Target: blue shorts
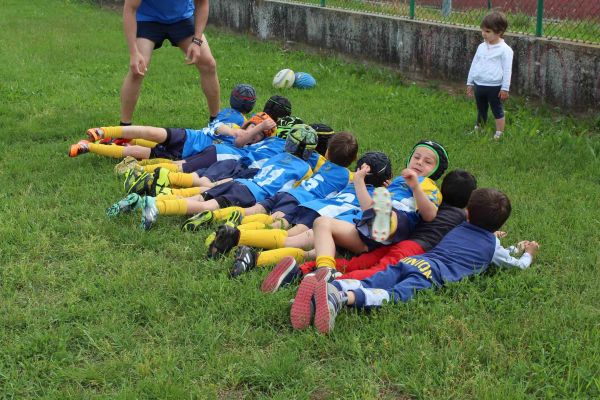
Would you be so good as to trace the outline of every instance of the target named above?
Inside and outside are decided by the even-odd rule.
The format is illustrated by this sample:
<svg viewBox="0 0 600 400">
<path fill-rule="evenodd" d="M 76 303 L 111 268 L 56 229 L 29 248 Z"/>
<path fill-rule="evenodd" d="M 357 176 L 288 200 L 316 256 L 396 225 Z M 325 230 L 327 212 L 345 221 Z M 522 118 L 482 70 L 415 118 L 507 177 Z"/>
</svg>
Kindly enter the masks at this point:
<svg viewBox="0 0 600 400">
<path fill-rule="evenodd" d="M 298 206 L 299 204 L 298 200 L 287 192 L 278 192 L 273 196 L 266 199 L 260 202 L 259 204 L 264 207 L 267 212 L 272 214 L 279 211 L 284 213 L 284 218 L 288 223 L 292 223 L 296 216 L 299 208 Z"/>
<path fill-rule="evenodd" d="M 222 209 L 223 208 L 231 206 L 250 207 L 256 204 L 256 199 L 248 187 L 236 181 L 231 181 L 214 187 L 205 192 L 203 196 L 205 200 L 215 199 Z"/>
<path fill-rule="evenodd" d="M 296 212 L 295 216 L 292 220 L 288 220 L 289 223 L 296 225 L 304 225 L 311 229 L 312 229 L 314 222 L 317 218 L 321 216 L 319 213 L 309 208 L 299 206 Z"/>
<path fill-rule="evenodd" d="M 383 246 L 394 244 L 404 240 L 407 240 L 411 231 L 411 224 L 405 213 L 394 208 L 391 210 L 396 214 L 398 223 L 396 230 L 391 238 L 383 242 L 374 241 L 371 237 L 371 229 L 375 215 L 375 211 L 371 208 L 364 211 L 361 218 L 355 225 L 360 238 L 367 246 L 369 252 Z"/>
<path fill-rule="evenodd" d="M 193 17 L 170 24 L 166 24 L 158 22 L 137 21 L 137 38 L 144 38 L 154 42 L 154 49 L 159 49 L 166 38 L 173 46 L 177 46 L 181 41 L 194 35 L 195 31 L 194 22 L 194 18 Z"/>
<path fill-rule="evenodd" d="M 249 168 L 235 160 L 227 160 L 219 161 L 207 168 L 198 169 L 196 172 L 199 176 L 208 178 L 213 182 L 227 178 L 235 178 L 250 179 L 255 176 L 259 169 L 257 168 Z"/>
<path fill-rule="evenodd" d="M 217 162 L 216 147 L 213 145 L 207 147 L 201 152 L 197 154 L 191 156 L 185 159 L 185 162 L 182 166 L 182 172 L 187 173 L 195 172 L 200 169 L 204 169 L 209 167 Z"/>
<path fill-rule="evenodd" d="M 167 139 L 163 142 L 152 148 L 150 158 L 165 158 L 173 160 L 181 160 L 183 148 L 187 137 L 185 129 L 179 128 L 165 128 L 167 132 Z"/>
<path fill-rule="evenodd" d="M 488 104 L 491 109 L 495 119 L 500 119 L 504 117 L 504 114 L 502 102 L 498 96 L 502 86 L 485 86 L 475 85 L 474 94 L 478 111 L 477 123 L 484 123 L 487 121 L 488 111 Z"/>
</svg>

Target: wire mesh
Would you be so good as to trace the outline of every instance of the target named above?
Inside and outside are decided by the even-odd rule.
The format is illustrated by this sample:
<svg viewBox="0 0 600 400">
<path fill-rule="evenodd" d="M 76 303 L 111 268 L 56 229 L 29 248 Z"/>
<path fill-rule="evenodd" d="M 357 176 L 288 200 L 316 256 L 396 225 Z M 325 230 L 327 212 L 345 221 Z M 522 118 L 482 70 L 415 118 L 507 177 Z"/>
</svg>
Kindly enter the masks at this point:
<svg viewBox="0 0 600 400">
<path fill-rule="evenodd" d="M 483 17 L 491 10 L 498 10 L 504 12 L 507 16 L 510 32 L 542 36 L 552 39 L 558 39 L 600 44 L 600 0 L 433 0 L 290 0 L 293 2 L 347 9 L 361 12 L 378 13 L 389 15 L 412 18 L 420 20 L 468 26 L 478 27 Z"/>
</svg>

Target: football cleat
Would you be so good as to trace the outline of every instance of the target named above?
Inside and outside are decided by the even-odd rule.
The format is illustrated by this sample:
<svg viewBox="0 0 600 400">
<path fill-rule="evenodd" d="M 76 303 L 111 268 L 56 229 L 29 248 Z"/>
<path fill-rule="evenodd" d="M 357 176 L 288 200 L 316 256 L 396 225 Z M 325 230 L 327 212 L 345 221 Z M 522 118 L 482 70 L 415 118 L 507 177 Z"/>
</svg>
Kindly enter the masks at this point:
<svg viewBox="0 0 600 400">
<path fill-rule="evenodd" d="M 170 194 L 170 185 L 169 176 L 168 176 L 171 171 L 165 168 L 157 168 L 153 174 L 153 181 L 151 185 L 150 191 L 150 195 L 155 196 L 162 194 Z"/>
<path fill-rule="evenodd" d="M 390 236 L 390 225 L 392 208 L 391 193 L 384 187 L 377 187 L 374 191 L 373 196 L 375 217 L 371 227 L 371 235 L 372 239 L 378 242 L 384 242 Z"/>
<path fill-rule="evenodd" d="M 153 179 L 152 175 L 144 171 L 134 169 L 125 172 L 124 189 L 126 193 L 137 193 L 141 195 L 148 194 L 151 187 Z"/>
<path fill-rule="evenodd" d="M 225 221 L 225 223 L 233 227 L 235 227 L 241 223 L 243 217 L 240 211 L 236 210 L 235 210 L 228 215 Z"/>
<path fill-rule="evenodd" d="M 184 231 L 198 231 L 202 226 L 206 226 L 214 220 L 213 211 L 207 210 L 194 215 L 190 218 L 185 221 L 181 228 Z"/>
<path fill-rule="evenodd" d="M 89 152 L 89 142 L 86 140 L 80 140 L 79 142 L 70 146 L 69 151 L 68 153 L 69 157 L 76 157 L 81 154 L 83 154 Z"/>
<path fill-rule="evenodd" d="M 147 230 L 151 229 L 151 228 L 156 221 L 158 216 L 158 209 L 156 206 L 156 198 L 149 196 L 141 197 L 140 206 L 142 209 L 142 214 L 141 225 L 142 229 Z"/>
<path fill-rule="evenodd" d="M 89 142 L 96 142 L 102 140 L 104 137 L 104 133 L 101 128 L 91 128 L 86 131 L 87 138 L 88 137 Z"/>
<path fill-rule="evenodd" d="M 235 260 L 232 268 L 230 271 L 230 277 L 234 278 L 255 268 L 256 265 L 257 255 L 254 250 L 247 246 L 240 246 L 236 251 L 235 256 Z"/>
<path fill-rule="evenodd" d="M 114 217 L 119 215 L 123 213 L 128 213 L 135 209 L 139 206 L 140 202 L 140 197 L 137 193 L 132 193 L 127 196 L 111 206 L 106 210 L 106 215 L 109 217 Z"/>
<path fill-rule="evenodd" d="M 240 232 L 238 229 L 227 224 L 223 224 L 217 229 L 215 239 L 210 245 L 208 249 L 208 257 L 214 258 L 219 255 L 223 255 L 228 253 L 233 247 L 237 246 L 239 240 Z"/>
<path fill-rule="evenodd" d="M 289 285 L 301 279 L 302 273 L 294 257 L 288 256 L 283 258 L 267 276 L 261 286 L 261 291 L 267 293 L 275 293 L 280 287 Z"/>
<path fill-rule="evenodd" d="M 115 173 L 119 175 L 123 175 L 128 171 L 132 169 L 136 169 L 141 170 L 141 166 L 139 166 L 138 161 L 134 157 L 128 156 L 127 156 L 120 162 L 116 165 L 115 165 L 114 169 Z"/>
</svg>

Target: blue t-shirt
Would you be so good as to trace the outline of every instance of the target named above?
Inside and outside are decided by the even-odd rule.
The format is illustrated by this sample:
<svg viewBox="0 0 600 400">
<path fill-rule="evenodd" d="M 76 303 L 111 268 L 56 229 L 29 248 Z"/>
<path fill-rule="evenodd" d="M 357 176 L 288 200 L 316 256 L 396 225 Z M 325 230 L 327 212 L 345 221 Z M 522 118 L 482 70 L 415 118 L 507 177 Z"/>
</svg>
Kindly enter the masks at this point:
<svg viewBox="0 0 600 400">
<path fill-rule="evenodd" d="M 308 179 L 302 181 L 298 187 L 289 189 L 282 190 L 282 192 L 287 192 L 297 200 L 299 204 L 308 202 L 315 199 L 325 199 L 334 196 L 348 185 L 349 181 L 350 171 L 347 169 L 327 160 L 321 167 L 318 172 L 313 175 Z"/>
<path fill-rule="evenodd" d="M 246 165 L 252 168 L 261 168 L 265 163 L 269 159 L 285 152 L 285 140 L 278 137 L 270 137 L 251 145 L 247 146 L 248 154 L 240 160 Z"/>
<path fill-rule="evenodd" d="M 244 117 L 241 113 L 228 107 L 220 111 L 212 122 L 206 127 L 199 130 L 191 129 L 185 129 L 186 133 L 186 138 L 182 152 L 182 158 L 186 158 L 201 152 L 209 146 L 216 144 L 223 143 L 233 147 L 235 139 L 233 136 L 225 135 L 219 135 L 217 131 L 220 125 L 225 124 L 232 126 L 239 126 L 243 125 Z"/>
<path fill-rule="evenodd" d="M 192 17 L 195 9 L 193 0 L 142 0 L 140 5 L 136 13 L 136 20 L 142 22 L 157 22 L 167 24 L 175 23 Z"/>
<path fill-rule="evenodd" d="M 317 199 L 301 204 L 302 207 L 308 208 L 316 212 L 322 216 L 326 216 L 345 221 L 352 222 L 356 219 L 360 218 L 362 214 L 359 201 L 356 195 L 354 184 L 350 183 L 341 191 L 336 195 L 330 198 L 324 199 Z M 372 196 L 374 188 L 372 185 L 367 185 L 368 193 Z"/>
<path fill-rule="evenodd" d="M 299 181 L 306 177 L 311 171 L 310 167 L 307 162 L 288 153 L 283 153 L 267 160 L 255 176 L 251 179 L 236 179 L 236 181 L 247 186 L 254 196 L 258 203 L 268 197 L 272 196 L 277 192 L 284 189 L 291 188 Z"/>
</svg>

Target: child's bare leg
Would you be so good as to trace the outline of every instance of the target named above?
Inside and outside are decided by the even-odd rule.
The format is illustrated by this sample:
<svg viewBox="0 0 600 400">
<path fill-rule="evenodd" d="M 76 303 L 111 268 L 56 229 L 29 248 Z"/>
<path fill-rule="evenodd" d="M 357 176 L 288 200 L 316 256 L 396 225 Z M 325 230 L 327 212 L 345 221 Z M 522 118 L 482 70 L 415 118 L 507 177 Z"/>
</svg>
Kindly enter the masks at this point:
<svg viewBox="0 0 600 400">
<path fill-rule="evenodd" d="M 368 250 L 367 246 L 363 243 L 353 223 L 338 220 L 328 217 L 318 217 L 313 226 L 315 249 L 317 256 L 326 256 L 335 257 L 336 244 L 355 253 L 360 253 Z"/>
<path fill-rule="evenodd" d="M 244 214 L 245 216 L 257 214 L 266 214 L 267 212 L 265 208 L 261 205 L 258 203 L 253 206 L 245 208 L 244 209 Z"/>
<path fill-rule="evenodd" d="M 298 224 L 288 230 L 288 237 L 290 236 L 294 236 L 302 233 L 308 230 L 309 230 L 308 226 L 300 224 Z"/>
<path fill-rule="evenodd" d="M 290 247 L 306 249 L 314 249 L 314 234 L 313 230 L 308 230 L 304 232 L 297 235 L 287 237 L 284 244 L 284 247 Z"/>
<path fill-rule="evenodd" d="M 122 133 L 122 138 L 129 139 L 143 139 L 152 141 L 158 143 L 163 143 L 167 138 L 167 133 L 166 129 L 162 128 L 153 127 L 145 126 L 124 126 Z"/>
<path fill-rule="evenodd" d="M 199 201 L 197 197 L 196 197 L 186 199 L 187 203 L 187 214 L 195 214 L 203 211 L 210 210 L 212 211 L 220 208 L 216 200 L 212 199 L 207 201 Z"/>
<path fill-rule="evenodd" d="M 139 160 L 143 159 L 147 159 L 150 158 L 151 153 L 151 149 L 147 147 L 140 146 L 134 145 L 136 146 L 127 146 L 123 148 L 123 155 L 124 157 L 129 156 L 133 157 Z"/>
<path fill-rule="evenodd" d="M 496 131 L 503 132 L 504 132 L 505 126 L 505 117 L 501 117 L 503 118 L 497 119 L 495 120 L 496 126 Z"/>
</svg>

